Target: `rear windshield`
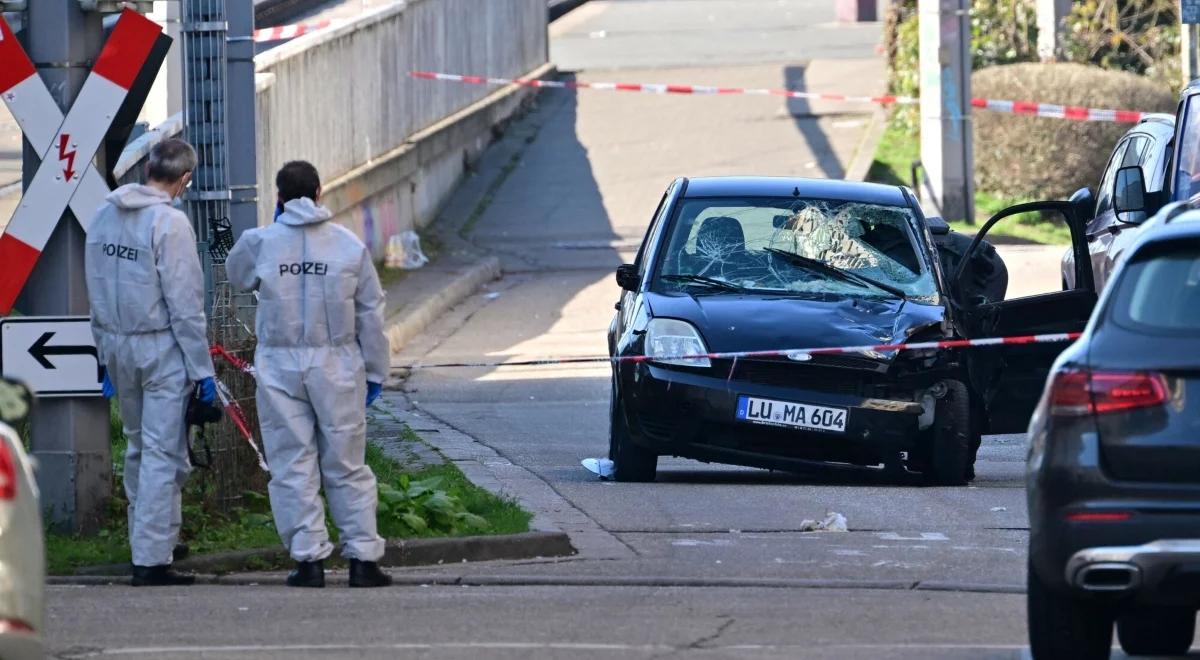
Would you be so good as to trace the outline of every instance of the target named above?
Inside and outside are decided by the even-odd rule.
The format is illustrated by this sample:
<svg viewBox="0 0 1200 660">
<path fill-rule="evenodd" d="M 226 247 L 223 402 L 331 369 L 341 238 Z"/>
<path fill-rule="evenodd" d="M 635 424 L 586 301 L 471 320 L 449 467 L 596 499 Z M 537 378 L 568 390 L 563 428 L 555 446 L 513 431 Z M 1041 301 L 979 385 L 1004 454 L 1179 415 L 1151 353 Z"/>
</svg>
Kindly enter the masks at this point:
<svg viewBox="0 0 1200 660">
<path fill-rule="evenodd" d="M 1133 330 L 1158 334 L 1194 333 L 1200 330 L 1200 244 L 1190 243 L 1162 247 L 1141 253 L 1128 265 L 1117 286 L 1112 304 L 1112 319 L 1119 324 Z"/>
</svg>

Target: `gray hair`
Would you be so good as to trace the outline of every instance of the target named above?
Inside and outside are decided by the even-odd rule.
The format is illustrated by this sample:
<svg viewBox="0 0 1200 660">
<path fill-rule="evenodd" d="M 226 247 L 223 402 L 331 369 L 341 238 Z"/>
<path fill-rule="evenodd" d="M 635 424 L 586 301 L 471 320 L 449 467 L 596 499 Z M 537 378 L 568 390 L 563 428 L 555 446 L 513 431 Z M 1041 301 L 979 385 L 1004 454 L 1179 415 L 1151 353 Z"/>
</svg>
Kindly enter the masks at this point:
<svg viewBox="0 0 1200 660">
<path fill-rule="evenodd" d="M 184 140 L 172 138 L 163 141 L 155 145 L 150 151 L 147 167 L 147 179 L 163 183 L 176 183 L 188 173 L 193 171 L 197 165 L 197 155 L 195 149 Z"/>
</svg>

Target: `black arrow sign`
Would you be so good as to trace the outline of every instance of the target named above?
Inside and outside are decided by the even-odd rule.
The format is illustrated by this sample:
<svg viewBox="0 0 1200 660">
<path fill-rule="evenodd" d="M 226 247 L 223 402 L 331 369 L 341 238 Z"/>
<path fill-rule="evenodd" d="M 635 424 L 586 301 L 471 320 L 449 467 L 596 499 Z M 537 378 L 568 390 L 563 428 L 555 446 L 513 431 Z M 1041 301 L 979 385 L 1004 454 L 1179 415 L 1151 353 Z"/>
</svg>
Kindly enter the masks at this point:
<svg viewBox="0 0 1200 660">
<path fill-rule="evenodd" d="M 50 370 L 55 370 L 56 366 L 48 360 L 46 356 L 57 355 L 91 355 L 98 360 L 98 353 L 96 347 L 84 345 L 47 346 L 48 342 L 55 336 L 56 331 L 47 331 L 41 335 L 28 350 L 29 354 L 44 368 Z"/>
</svg>

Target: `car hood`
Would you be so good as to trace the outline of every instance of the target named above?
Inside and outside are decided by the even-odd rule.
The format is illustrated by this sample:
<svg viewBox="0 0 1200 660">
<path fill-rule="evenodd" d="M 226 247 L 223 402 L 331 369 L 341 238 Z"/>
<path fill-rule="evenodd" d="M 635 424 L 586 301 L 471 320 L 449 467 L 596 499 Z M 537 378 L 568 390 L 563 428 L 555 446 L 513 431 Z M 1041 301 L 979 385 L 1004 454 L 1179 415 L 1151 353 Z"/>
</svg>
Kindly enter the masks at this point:
<svg viewBox="0 0 1200 660">
<path fill-rule="evenodd" d="M 784 297 L 768 295 L 670 295 L 647 293 L 646 298 L 654 317 L 676 318 L 690 322 L 698 328 L 710 350 L 715 352 L 818 348 L 894 343 L 904 341 L 916 331 L 943 321 L 944 310 L 941 306 L 886 299 L 854 299 L 841 297 L 815 298 Z"/>
</svg>

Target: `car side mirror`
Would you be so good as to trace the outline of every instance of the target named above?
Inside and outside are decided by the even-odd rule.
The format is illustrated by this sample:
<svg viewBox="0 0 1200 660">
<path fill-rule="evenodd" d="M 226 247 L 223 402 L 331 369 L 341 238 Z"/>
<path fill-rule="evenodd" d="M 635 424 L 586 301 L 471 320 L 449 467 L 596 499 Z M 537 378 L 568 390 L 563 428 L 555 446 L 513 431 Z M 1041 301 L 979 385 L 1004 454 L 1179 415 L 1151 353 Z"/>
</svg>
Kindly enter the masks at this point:
<svg viewBox="0 0 1200 660">
<path fill-rule="evenodd" d="M 1140 224 L 1147 219 L 1147 196 L 1145 180 L 1141 167 L 1136 165 L 1120 168 L 1116 174 L 1113 196 L 1113 208 L 1118 220 L 1130 224 Z"/>
<path fill-rule="evenodd" d="M 1096 204 L 1095 197 L 1093 193 L 1090 189 L 1085 187 L 1078 190 L 1069 197 L 1068 201 L 1072 206 L 1075 212 L 1076 217 L 1084 222 L 1088 222 L 1094 217 Z"/>
<path fill-rule="evenodd" d="M 630 264 L 623 264 L 618 267 L 616 271 L 616 282 L 623 290 L 630 291 L 636 291 L 640 284 L 640 278 L 638 274 L 636 265 Z"/>
<path fill-rule="evenodd" d="M 937 236 L 950 234 L 950 226 L 943 218 L 934 216 L 926 218 L 926 223 L 931 234 Z"/>
</svg>

